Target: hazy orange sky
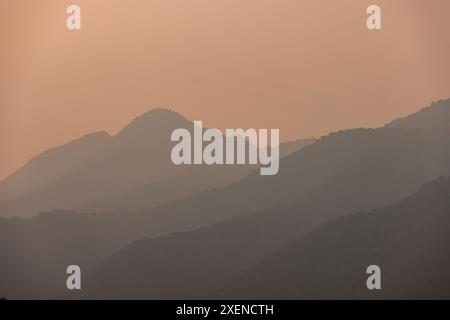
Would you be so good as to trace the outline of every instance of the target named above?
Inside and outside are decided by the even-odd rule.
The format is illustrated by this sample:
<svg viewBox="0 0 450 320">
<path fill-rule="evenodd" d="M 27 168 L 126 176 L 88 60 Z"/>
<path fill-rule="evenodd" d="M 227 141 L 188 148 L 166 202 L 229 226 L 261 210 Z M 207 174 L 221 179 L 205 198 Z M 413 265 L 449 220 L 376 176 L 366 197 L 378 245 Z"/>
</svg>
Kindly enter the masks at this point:
<svg viewBox="0 0 450 320">
<path fill-rule="evenodd" d="M 150 109 L 162 106 L 175 110 L 193 120 L 203 120 L 205 126 L 222 128 L 280 128 L 282 140 L 322 135 L 338 129 L 379 126 L 392 119 L 415 111 L 433 101 L 450 97 L 450 0 L 307 0 L 71 0 L 2 0 L 0 7 L 0 179 L 15 170 L 31 157 L 42 151 L 93 131 L 105 130 L 113 134 L 135 117 Z M 66 6 L 77 3 L 82 9 L 82 31 L 70 31 L 65 28 Z M 366 30 L 366 8 L 371 4 L 381 5 L 383 31 Z"/>
</svg>

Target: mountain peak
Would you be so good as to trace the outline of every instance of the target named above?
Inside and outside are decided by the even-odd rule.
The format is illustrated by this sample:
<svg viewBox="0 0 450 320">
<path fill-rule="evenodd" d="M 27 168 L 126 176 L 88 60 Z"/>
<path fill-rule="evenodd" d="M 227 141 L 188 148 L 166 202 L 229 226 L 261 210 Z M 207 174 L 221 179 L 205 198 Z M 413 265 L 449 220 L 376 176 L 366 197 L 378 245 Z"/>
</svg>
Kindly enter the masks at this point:
<svg viewBox="0 0 450 320">
<path fill-rule="evenodd" d="M 161 117 L 180 117 L 185 118 L 178 113 L 168 108 L 161 107 L 157 107 L 157 108 L 150 109 L 150 110 L 137 117 L 136 119 L 143 117 L 151 116 L 154 117 L 160 116 Z"/>
<path fill-rule="evenodd" d="M 133 120 L 120 131 L 116 136 L 125 136 L 130 135 L 141 134 L 149 131 L 150 130 L 158 132 L 169 129 L 185 127 L 189 125 L 190 121 L 188 120 L 180 114 L 176 112 L 166 108 L 156 108 L 148 111 L 141 115 L 137 117 Z"/>
</svg>

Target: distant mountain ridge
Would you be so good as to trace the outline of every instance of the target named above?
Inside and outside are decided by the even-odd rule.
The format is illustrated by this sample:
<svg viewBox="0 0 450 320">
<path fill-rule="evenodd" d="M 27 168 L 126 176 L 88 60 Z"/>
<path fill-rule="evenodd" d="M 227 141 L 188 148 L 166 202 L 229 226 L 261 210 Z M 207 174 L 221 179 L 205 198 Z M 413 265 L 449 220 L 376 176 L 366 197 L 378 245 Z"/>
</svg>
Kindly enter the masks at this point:
<svg viewBox="0 0 450 320">
<path fill-rule="evenodd" d="M 93 133 L 63 145 L 48 150 L 31 159 L 20 169 L 0 182 L 0 202 L 23 195 L 37 188 L 48 185 L 56 181 L 60 178 L 82 167 L 90 164 L 96 161 L 100 158 L 110 142 L 111 138 L 105 131 Z"/>
<path fill-rule="evenodd" d="M 407 116 L 403 118 L 397 119 L 391 122 L 386 125 L 388 127 L 393 127 L 406 129 L 413 130 L 428 130 L 445 129 L 450 127 L 450 122 L 448 121 L 450 118 L 450 99 L 433 102 L 431 105 L 424 108 L 417 112 Z"/>
<path fill-rule="evenodd" d="M 58 291 L 64 282 L 53 275 L 69 260 L 80 261 L 89 273 L 101 264 L 105 277 L 123 278 L 123 282 L 113 280 L 110 287 L 101 282 L 92 285 L 94 295 L 104 297 L 118 295 L 124 297 L 178 297 L 186 292 L 179 287 L 189 288 L 199 274 L 208 279 L 214 279 L 217 272 L 222 280 L 241 272 L 281 249 L 288 243 L 306 235 L 325 221 L 351 213 L 389 205 L 414 192 L 425 182 L 441 176 L 450 176 L 450 129 L 407 130 L 387 126 L 379 129 L 352 129 L 330 134 L 282 159 L 278 176 L 262 177 L 255 172 L 225 187 L 200 192 L 188 197 L 146 210 L 99 215 L 79 214 L 72 212 L 54 212 L 28 219 L 0 220 L 0 256 L 5 259 L 0 259 L 0 291 L 8 293 L 7 288 L 15 288 L 7 296 L 43 295 Z M 30 275 L 29 263 L 21 264 L 23 257 L 40 266 L 39 278 L 33 278 L 33 286 L 20 280 Z M 141 281 L 138 292 L 132 277 L 138 270 Z M 144 237 L 149 237 L 137 247 L 129 244 Z M 201 258 L 204 264 L 189 259 L 191 254 Z M 225 255 L 215 255 L 217 247 L 226 251 Z M 47 293 L 40 292 L 42 283 L 46 283 Z M 53 259 L 43 260 L 36 257 L 51 255 Z M 107 257 L 112 255 L 115 262 L 111 264 Z M 153 286 L 142 286 L 144 279 Z M 184 253 L 174 260 L 175 253 Z M 157 268 L 158 273 L 152 273 L 153 268 Z M 134 248 L 141 248 L 134 254 Z M 191 293 L 200 295 L 203 291 Z M 221 266 L 229 266 L 228 271 Z M 155 252 L 159 260 L 155 261 Z M 86 247 L 90 250 L 79 250 Z M 219 223 L 214 227 L 207 227 Z"/>
<path fill-rule="evenodd" d="M 67 209 L 79 206 L 84 203 L 108 196 L 125 192 L 144 185 L 158 182 L 164 179 L 169 179 L 186 169 L 173 165 L 168 159 L 171 147 L 169 139 L 161 139 L 161 137 L 170 137 L 171 131 L 175 128 L 184 127 L 189 128 L 190 122 L 176 113 L 160 109 L 155 109 L 135 119 L 115 136 L 110 138 L 106 145 L 98 149 L 89 149 L 92 153 L 91 158 L 96 159 L 67 173 L 55 181 L 33 190 L 21 196 L 5 202 L 0 203 L 0 211 L 2 216 L 27 216 L 44 211 L 58 209 Z M 74 143 L 70 143 L 60 148 L 70 153 L 76 158 L 87 156 L 76 151 L 68 150 Z M 16 174 L 27 175 L 31 168 L 25 167 Z M 52 167 L 58 166 L 58 161 L 47 164 Z M 13 180 L 16 175 L 14 175 L 8 179 Z M 86 150 L 80 147 L 81 151 Z"/>
<path fill-rule="evenodd" d="M 354 214 L 327 222 L 305 236 L 277 250 L 273 247 L 269 251 L 264 245 L 272 246 L 271 240 L 263 242 L 263 238 L 271 234 L 271 230 L 255 229 L 259 233 L 249 233 L 248 216 L 222 223 L 203 229 L 155 239 L 141 239 L 103 262 L 87 281 L 87 290 L 79 297 L 115 299 L 119 298 L 134 299 L 330 299 L 429 298 L 450 299 L 449 252 L 447 246 L 450 240 L 450 178 L 440 178 L 423 186 L 420 191 L 394 205 L 369 212 Z M 366 285 L 367 267 L 373 263 L 382 267 L 382 292 L 368 291 Z M 273 253 L 261 262 L 257 257 L 264 251 Z M 271 224 L 273 228 L 280 228 L 278 224 Z M 259 216 L 260 220 L 265 220 L 264 214 Z M 254 219 L 253 224 L 262 224 Z"/>
<path fill-rule="evenodd" d="M 80 207 L 74 209 L 84 212 L 99 212 L 132 211 L 148 209 L 175 199 L 180 199 L 208 189 L 223 187 L 244 177 L 249 174 L 253 166 L 234 166 L 234 169 L 227 166 L 215 166 L 211 167 L 200 166 L 193 167 L 187 172 L 181 174 L 171 179 L 167 179 L 155 185 L 148 185 L 117 196 L 113 196 L 87 203 Z M 280 157 L 284 157 L 312 144 L 317 140 L 313 138 L 291 141 L 280 144 Z"/>
<path fill-rule="evenodd" d="M 342 151 L 354 149 L 359 158 L 357 162 L 347 162 L 348 170 L 353 171 L 353 181 L 349 180 L 350 175 L 346 172 L 337 175 L 334 187 L 320 187 L 321 192 L 311 194 L 309 198 L 254 214 L 246 215 L 200 230 L 174 234 L 166 237 L 138 241 L 103 263 L 99 270 L 92 275 L 92 288 L 87 296 L 113 298 L 124 297 L 131 298 L 166 299 L 206 298 L 217 294 L 217 288 L 211 284 L 219 284 L 229 278 L 234 273 L 241 272 L 264 257 L 274 253 L 288 242 L 305 234 L 328 219 L 358 211 L 376 208 L 376 202 L 387 205 L 415 191 L 414 187 L 405 192 L 405 186 L 420 186 L 421 182 L 438 177 L 440 172 L 450 173 L 448 165 L 450 146 L 449 134 L 438 130 L 434 133 L 405 132 L 396 128 L 385 128 L 374 130 L 359 129 L 336 133 L 284 160 L 283 167 L 286 167 L 286 162 L 302 153 L 311 153 L 311 149 L 322 148 L 335 155 L 333 162 L 346 161 L 341 156 L 337 157 Z M 113 282 L 117 289 L 104 285 L 112 278 L 116 278 L 119 273 L 123 280 Z M 369 172 L 367 164 L 390 170 Z M 379 163 L 370 160 L 379 151 L 384 155 Z M 401 168 L 394 162 L 403 159 L 408 166 Z M 346 190 L 346 184 L 352 182 L 357 189 Z M 380 178 L 387 179 L 376 188 L 369 183 L 379 183 Z M 423 152 L 411 153 L 420 143 Z M 313 159 L 326 162 L 327 157 L 323 155 Z M 183 266 L 182 270 L 169 267 L 179 265 Z M 401 186 L 404 191 L 403 195 L 396 190 Z M 425 168 L 423 177 L 417 175 Z M 133 277 L 140 269 L 138 278 Z M 415 169 L 407 168 L 411 163 Z M 390 161 L 394 167 L 389 168 Z M 356 149 L 355 141 L 359 141 Z M 226 298 L 233 298 L 232 294 Z"/>
<path fill-rule="evenodd" d="M 229 298 L 266 299 L 450 299 L 450 253 L 448 246 L 450 242 L 450 178 L 443 177 L 424 185 L 420 191 L 396 204 L 367 213 L 359 213 L 325 223 L 307 236 L 292 243 L 257 266 L 247 271 L 228 284 L 225 296 Z M 378 291 L 369 291 L 366 286 L 366 281 L 369 276 L 366 272 L 367 267 L 374 264 L 380 266 L 382 289 Z"/>
<path fill-rule="evenodd" d="M 126 126 L 115 136 L 110 136 L 104 132 L 92 134 L 48 151 L 30 160 L 28 164 L 0 183 L 0 216 L 29 216 L 44 211 L 59 209 L 77 209 L 85 212 L 96 211 L 103 212 L 125 210 L 136 210 L 154 207 L 162 203 L 188 196 L 195 192 L 224 186 L 245 176 L 252 170 L 255 166 L 208 166 L 190 167 L 173 165 L 170 159 L 172 145 L 170 138 L 172 131 L 178 128 L 193 129 L 193 124 L 178 113 L 166 109 L 158 108 L 150 111 L 136 118 Z M 289 146 L 280 145 L 282 155 L 286 155 L 312 143 L 313 138 L 289 143 Z"/>
</svg>

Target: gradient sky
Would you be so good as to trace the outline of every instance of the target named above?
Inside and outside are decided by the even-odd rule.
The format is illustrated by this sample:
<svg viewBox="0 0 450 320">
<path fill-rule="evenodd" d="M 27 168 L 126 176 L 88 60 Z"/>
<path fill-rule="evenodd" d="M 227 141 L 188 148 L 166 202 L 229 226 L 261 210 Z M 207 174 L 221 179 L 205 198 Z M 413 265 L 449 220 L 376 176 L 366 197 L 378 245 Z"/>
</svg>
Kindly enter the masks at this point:
<svg viewBox="0 0 450 320">
<path fill-rule="evenodd" d="M 338 129 L 379 126 L 392 119 L 415 111 L 433 101 L 450 97 L 450 0 L 307 0 L 72 0 L 3 0 L 0 7 L 0 179 L 15 170 L 31 157 L 42 151 L 94 131 L 105 130 L 113 134 L 141 113 L 160 106 L 175 110 L 193 120 L 203 120 L 205 126 L 222 128 L 280 128 L 282 140 L 322 135 Z M 82 11 L 82 31 L 68 31 L 65 27 L 66 7 L 70 4 L 79 4 Z M 366 9 L 372 3 L 382 7 L 383 31 L 366 30 Z"/>
</svg>

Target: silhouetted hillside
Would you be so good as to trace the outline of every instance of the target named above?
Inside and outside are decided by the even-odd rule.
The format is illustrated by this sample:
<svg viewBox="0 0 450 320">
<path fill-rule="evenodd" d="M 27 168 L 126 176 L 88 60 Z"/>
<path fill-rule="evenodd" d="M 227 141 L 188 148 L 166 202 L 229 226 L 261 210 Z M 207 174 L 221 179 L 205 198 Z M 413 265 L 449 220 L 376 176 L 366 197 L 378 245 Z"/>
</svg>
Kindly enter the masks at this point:
<svg viewBox="0 0 450 320">
<path fill-rule="evenodd" d="M 202 166 L 198 167 L 176 166 L 170 161 L 170 153 L 173 145 L 170 140 L 171 132 L 177 128 L 185 128 L 192 131 L 193 124 L 178 114 L 164 109 L 155 109 L 137 118 L 115 136 L 110 137 L 105 133 L 91 135 L 49 151 L 33 159 L 22 169 L 0 183 L 0 199 L 10 199 L 0 203 L 0 216 L 28 216 L 44 211 L 59 209 L 80 209 L 84 211 L 110 211 L 140 209 L 153 207 L 162 203 L 187 196 L 197 191 L 224 186 L 247 175 L 254 166 Z"/>
<path fill-rule="evenodd" d="M 395 205 L 367 213 L 360 213 L 328 222 L 307 236 L 291 244 L 256 267 L 244 273 L 228 285 L 228 293 L 224 296 L 233 298 L 270 299 L 409 299 L 450 299 L 450 253 L 449 249 L 450 239 L 450 178 L 442 178 L 424 186 L 421 191 Z M 381 267 L 382 291 L 369 291 L 366 286 L 367 275 L 366 271 L 367 267 L 374 264 Z"/>
<path fill-rule="evenodd" d="M 82 267 L 83 271 L 88 273 L 91 267 L 99 263 L 105 256 L 110 254 L 127 242 L 128 238 L 122 235 L 127 232 L 120 228 L 120 223 L 112 214 L 107 220 L 96 214 L 82 214 L 65 211 L 57 211 L 50 213 L 45 213 L 29 219 L 0 219 L 0 291 L 11 299 L 24 298 L 46 298 L 65 287 L 66 271 L 67 265 L 76 264 Z"/>
<path fill-rule="evenodd" d="M 313 144 L 316 140 L 315 138 L 309 138 L 305 139 L 300 139 L 292 141 L 285 142 L 280 144 L 280 157 L 284 157 L 289 155 L 309 145 Z"/>
<path fill-rule="evenodd" d="M 106 261 L 86 279 L 86 288 L 80 297 L 87 298 L 184 299 L 207 299 L 218 295 L 217 288 L 232 277 L 259 262 L 263 258 L 279 249 L 294 237 L 308 232 L 317 222 L 314 216 L 305 214 L 301 218 L 304 224 L 299 224 L 294 216 L 300 213 L 289 207 L 280 207 L 276 209 L 234 218 L 202 229 L 187 232 L 175 233 L 153 239 L 142 239 L 133 243 Z"/>
<path fill-rule="evenodd" d="M 437 129 L 435 139 L 425 141 L 424 137 L 433 137 L 429 133 L 417 135 L 413 134 L 418 139 L 407 139 L 411 133 L 386 128 L 379 130 L 351 130 L 333 135 L 304 150 L 305 152 L 318 146 L 322 143 L 327 143 L 326 150 L 332 150 L 336 156 L 341 154 L 333 146 L 351 149 L 347 143 L 351 140 L 359 159 L 352 161 L 348 169 L 356 175 L 349 174 L 347 170 L 329 185 L 322 186 L 323 193 L 318 192 L 309 198 L 259 213 L 240 217 L 201 230 L 171 235 L 166 237 L 138 241 L 104 263 L 92 277 L 91 297 L 130 298 L 206 298 L 217 292 L 217 288 L 210 290 L 212 284 L 219 284 L 239 272 L 271 254 L 288 242 L 303 235 L 329 218 L 364 209 L 364 205 L 396 194 L 398 187 L 404 188 L 419 173 L 429 174 L 434 170 L 439 170 L 437 164 L 444 164 L 450 148 L 449 139 L 445 138 L 440 148 L 436 144 L 441 134 Z M 425 152 L 421 155 L 411 153 L 419 142 L 423 145 Z M 404 174 L 410 164 L 417 168 L 409 175 Z M 391 177 L 379 169 L 390 171 L 393 164 L 395 168 Z M 383 143 L 376 143 L 375 136 L 382 137 Z M 381 178 L 385 181 L 385 187 L 378 186 Z M 108 286 L 108 280 L 115 278 L 114 285 Z M 405 159 L 401 166 L 397 166 L 399 159 Z M 334 158 L 333 164 L 337 163 L 342 158 Z M 389 155 L 382 159 L 377 153 Z M 378 170 L 367 170 L 369 165 Z M 372 159 L 380 159 L 376 163 Z"/>
<path fill-rule="evenodd" d="M 418 112 L 402 118 L 393 121 L 386 126 L 393 127 L 411 130 L 425 130 L 448 129 L 450 126 L 449 118 L 450 120 L 450 99 L 445 100 L 441 100 L 437 102 L 433 102 L 431 105 L 424 108 Z"/>
<path fill-rule="evenodd" d="M 71 173 L 81 168 L 91 164 L 97 161 L 104 156 L 112 139 L 106 132 L 98 132 L 86 136 L 61 146 L 49 150 L 35 157 L 18 170 L 13 174 L 0 182 L 0 202 L 17 197 L 33 191 L 38 188 L 46 186 Z"/>
<path fill-rule="evenodd" d="M 246 176 L 254 166 L 226 166 L 195 166 L 171 179 L 167 179 L 157 183 L 138 188 L 117 196 L 113 196 L 98 200 L 88 203 L 77 209 L 77 211 L 88 212 L 111 212 L 123 210 L 141 210 L 157 206 L 159 204 L 186 197 L 198 192 L 210 189 L 223 187 Z M 314 143 L 315 139 L 302 139 L 280 144 L 280 157 L 284 157 L 305 147 Z"/>
<path fill-rule="evenodd" d="M 443 175 L 450 176 L 450 133 L 444 130 L 428 130 L 424 131 L 385 127 L 378 129 L 354 129 L 331 134 L 281 160 L 279 174 L 274 176 L 260 176 L 258 171 L 233 184 L 223 188 L 207 191 L 148 210 L 100 215 L 71 214 L 72 224 L 80 227 L 65 233 L 66 229 L 61 227 L 67 223 L 64 214 L 56 213 L 25 220 L 12 220 L 0 222 L 0 256 L 7 252 L 11 253 L 8 260 L 11 266 L 23 265 L 25 274 L 34 275 L 33 282 L 37 286 L 56 287 L 64 285 L 49 270 L 63 270 L 68 261 L 86 261 L 85 269 L 91 270 L 99 261 L 133 241 L 145 236 L 152 237 L 196 229 L 220 222 L 232 217 L 243 216 L 228 222 L 230 226 L 223 229 L 221 238 L 213 238 L 210 232 L 205 231 L 208 235 L 196 241 L 196 234 L 174 241 L 172 237 L 152 240 L 149 252 L 156 251 L 162 263 L 153 267 L 167 272 L 162 274 L 152 272 L 153 258 L 144 256 L 127 257 L 127 261 L 117 258 L 118 268 L 105 269 L 105 273 L 110 275 L 127 274 L 127 270 L 142 271 L 142 278 L 152 279 L 158 276 L 156 289 L 167 281 L 168 287 L 160 292 L 176 296 L 180 292 L 176 290 L 171 291 L 170 277 L 183 280 L 184 271 L 189 275 L 189 270 L 202 270 L 205 277 L 220 271 L 220 263 L 236 263 L 230 270 L 241 270 L 271 254 L 291 241 L 301 237 L 325 221 L 346 214 L 388 205 L 416 191 L 422 183 Z M 191 250 L 199 256 L 214 251 L 216 246 L 226 248 L 230 255 L 216 260 L 214 266 L 207 257 L 198 259 L 206 264 L 200 265 L 182 255 L 174 262 L 170 253 L 178 252 L 177 246 L 184 246 L 177 241 L 194 242 Z M 18 271 L 0 272 L 0 284 L 7 288 L 13 288 L 18 295 L 27 296 L 29 283 L 17 278 Z M 41 259 L 41 265 L 49 264 L 39 274 L 26 269 L 29 264 L 20 264 L 22 259 L 36 260 L 40 249 L 40 257 L 48 256 L 52 259 Z M 156 291 L 135 292 L 125 287 L 108 288 L 108 296 L 122 293 L 154 295 Z M 96 245 L 85 251 L 79 244 L 84 241 L 81 237 L 92 240 Z M 99 282 L 97 288 L 108 285 Z M 0 289 L 10 296 L 10 291 Z M 233 252 L 240 254 L 235 259 Z M 34 246 L 33 253 L 27 251 Z M 250 252 L 249 259 L 243 258 Z M 186 247 L 186 255 L 191 254 Z M 224 277 L 232 275 L 227 272 Z"/>
<path fill-rule="evenodd" d="M 394 257 L 401 259 L 414 259 L 403 246 L 410 244 L 409 250 L 422 241 L 432 242 L 423 244 L 418 254 L 422 255 L 426 252 L 435 254 L 433 263 L 427 266 L 439 272 L 438 283 L 441 276 L 445 278 L 449 265 L 439 260 L 449 258 L 442 252 L 437 253 L 429 247 L 435 245 L 444 252 L 450 242 L 450 191 L 450 179 L 441 179 L 431 184 L 427 184 L 417 195 L 394 206 L 374 211 L 381 214 L 360 214 L 326 224 L 306 238 L 307 242 L 299 241 L 285 249 L 281 248 L 296 237 L 303 237 L 316 226 L 320 226 L 319 219 L 314 212 L 303 211 L 301 206 L 297 210 L 291 206 L 232 219 L 203 229 L 156 238 L 137 241 L 104 262 L 90 277 L 83 297 L 96 298 L 174 299 L 243 298 L 249 299 L 338 298 L 369 298 L 373 296 L 366 295 L 364 265 L 357 257 L 353 264 L 354 250 L 365 256 L 366 267 L 372 264 L 388 265 L 387 260 L 391 259 L 396 273 L 391 275 L 392 269 L 383 268 L 385 279 L 396 283 L 389 288 L 398 288 L 398 292 L 387 291 L 385 297 L 414 298 L 415 291 L 407 291 L 409 287 L 402 287 L 402 281 L 414 281 L 416 273 L 406 274 L 403 278 L 399 273 L 406 265 L 397 266 Z M 302 248 L 304 243 L 310 243 L 309 239 L 314 242 L 303 256 L 305 260 L 311 261 L 309 272 L 298 276 L 286 277 L 287 271 L 294 273 L 304 269 L 300 254 L 291 249 L 297 245 Z M 426 280 L 418 277 L 417 293 L 431 297 L 444 297 L 437 291 L 425 292 Z M 255 269 L 245 270 L 259 263 L 265 257 L 275 254 L 280 249 L 284 254 L 277 254 L 263 264 L 264 274 L 255 273 Z M 322 274 L 322 269 L 332 273 L 334 267 L 343 269 L 342 265 L 348 265 L 347 274 Z M 440 237 L 430 240 L 427 233 Z M 346 288 L 340 281 L 351 281 Z M 265 279 L 272 281 L 274 288 L 270 287 Z M 280 270 L 269 269 L 274 263 Z M 417 272 L 423 269 L 424 265 L 417 265 Z M 349 226 L 341 229 L 342 220 Z M 232 278 L 240 273 L 244 274 L 236 280 Z M 359 291 L 355 291 L 354 284 L 359 284 Z M 398 241 L 398 247 L 390 241 Z M 427 284 L 433 288 L 436 283 Z M 424 263 L 419 259 L 416 264 Z M 303 284 L 306 278 L 310 282 Z M 419 232 L 421 222 L 423 229 Z M 402 209 L 406 212 L 398 214 Z M 340 277 L 338 281 L 332 277 Z M 373 297 L 381 297 L 375 293 Z M 416 234 L 419 238 L 413 239 Z"/>
</svg>

